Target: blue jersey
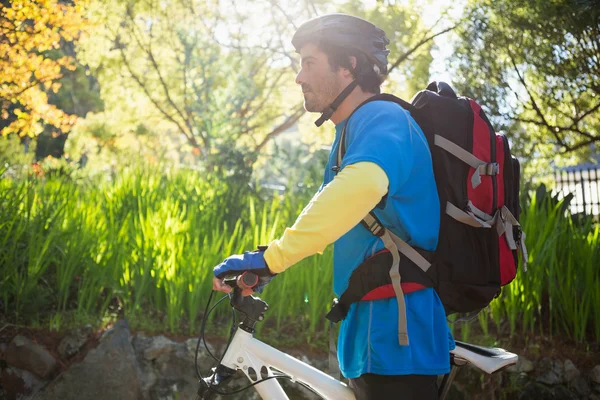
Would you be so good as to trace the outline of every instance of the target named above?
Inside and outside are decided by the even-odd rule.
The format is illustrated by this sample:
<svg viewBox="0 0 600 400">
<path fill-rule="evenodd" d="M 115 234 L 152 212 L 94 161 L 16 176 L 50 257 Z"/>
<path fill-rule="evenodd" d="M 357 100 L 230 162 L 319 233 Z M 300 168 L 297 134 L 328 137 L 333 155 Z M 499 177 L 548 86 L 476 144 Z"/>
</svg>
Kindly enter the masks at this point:
<svg viewBox="0 0 600 400">
<path fill-rule="evenodd" d="M 374 211 L 385 227 L 413 246 L 432 251 L 436 249 L 440 220 L 440 206 L 434 179 L 430 151 L 423 132 L 407 111 L 393 102 L 375 101 L 362 106 L 350 119 L 346 133 L 346 152 L 341 167 L 360 162 L 374 162 L 383 169 L 389 180 L 388 193 Z M 449 372 L 449 351 L 455 346 L 447 324 L 443 305 L 433 289 L 428 288 L 405 295 L 409 346 L 400 346 L 398 342 L 398 304 L 395 298 L 354 303 L 341 324 L 338 345 L 338 356 L 342 373 L 347 378 L 356 378 L 365 373 L 388 375 L 437 375 Z M 351 273 L 363 261 L 384 248 L 382 241 L 358 224 L 334 243 L 334 291 L 338 297 L 346 290 Z M 336 135 L 324 176 L 323 186 L 332 181 L 335 175 L 331 168 L 337 164 L 337 150 L 345 120 L 336 125 Z"/>
</svg>

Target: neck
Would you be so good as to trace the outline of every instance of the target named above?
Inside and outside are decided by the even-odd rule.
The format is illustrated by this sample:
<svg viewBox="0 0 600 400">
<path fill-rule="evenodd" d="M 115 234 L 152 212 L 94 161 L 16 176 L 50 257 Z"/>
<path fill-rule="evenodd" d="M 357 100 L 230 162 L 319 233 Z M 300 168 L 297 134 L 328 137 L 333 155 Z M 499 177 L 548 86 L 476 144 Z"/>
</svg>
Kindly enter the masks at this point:
<svg viewBox="0 0 600 400">
<path fill-rule="evenodd" d="M 348 95 L 333 114 L 330 119 L 336 125 L 340 122 L 349 117 L 352 112 L 362 103 L 371 97 L 375 95 L 374 93 L 366 92 L 361 89 L 360 86 L 356 86 L 352 92 Z"/>
</svg>

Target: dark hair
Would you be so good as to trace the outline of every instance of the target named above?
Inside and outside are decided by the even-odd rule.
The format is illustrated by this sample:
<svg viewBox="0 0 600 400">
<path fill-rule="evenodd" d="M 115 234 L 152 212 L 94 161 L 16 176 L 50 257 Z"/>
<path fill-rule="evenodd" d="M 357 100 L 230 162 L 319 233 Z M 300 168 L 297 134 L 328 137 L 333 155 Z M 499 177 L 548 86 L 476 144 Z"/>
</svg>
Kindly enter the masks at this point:
<svg viewBox="0 0 600 400">
<path fill-rule="evenodd" d="M 329 64 L 332 70 L 336 71 L 341 67 L 350 70 L 353 76 L 357 81 L 358 85 L 365 91 L 376 94 L 380 94 L 380 87 L 385 77 L 374 70 L 374 64 L 364 53 L 354 50 L 332 45 L 322 41 L 318 46 L 328 57 Z M 350 57 L 356 57 L 356 68 L 352 68 Z"/>
</svg>

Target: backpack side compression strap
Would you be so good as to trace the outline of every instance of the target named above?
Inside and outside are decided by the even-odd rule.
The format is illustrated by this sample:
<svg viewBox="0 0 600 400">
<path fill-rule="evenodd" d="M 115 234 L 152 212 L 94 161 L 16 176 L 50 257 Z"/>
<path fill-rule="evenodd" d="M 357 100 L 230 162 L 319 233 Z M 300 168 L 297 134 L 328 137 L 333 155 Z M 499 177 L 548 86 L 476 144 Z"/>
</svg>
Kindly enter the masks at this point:
<svg viewBox="0 0 600 400">
<path fill-rule="evenodd" d="M 426 272 L 432 264 L 424 258 L 413 248 L 382 225 L 373 212 L 371 212 L 363 219 L 362 223 L 368 230 L 381 239 L 386 249 L 388 249 L 392 257 L 392 264 L 388 271 L 390 280 L 395 293 L 398 304 L 398 338 L 400 346 L 407 346 L 409 342 L 407 329 L 406 310 L 404 294 L 401 284 L 400 265 L 401 259 L 406 258 L 401 256 L 401 253 L 407 257 L 422 270 Z M 363 105 L 369 102 L 378 100 L 391 101 L 410 111 L 414 110 L 414 106 L 394 96 L 387 94 L 379 94 L 368 99 L 357 107 L 348 118 L 342 132 L 338 149 L 337 166 L 337 171 L 341 166 L 342 160 L 345 154 L 345 144 L 346 130 L 348 122 L 354 113 Z"/>
<path fill-rule="evenodd" d="M 331 322 L 337 323 L 345 318 L 351 304 L 368 298 L 372 300 L 384 298 L 395 297 L 395 292 L 392 293 L 388 290 L 379 290 L 386 289 L 393 284 L 389 272 L 393 260 L 392 255 L 389 250 L 382 250 L 366 260 L 352 272 L 347 289 L 342 293 L 340 297 L 326 316 Z M 399 267 L 402 278 L 402 289 L 405 294 L 427 287 L 433 287 L 433 281 L 421 268 L 417 268 L 407 257 L 401 257 Z M 427 259 L 432 257 L 434 253 L 418 250 L 423 257 Z"/>
</svg>

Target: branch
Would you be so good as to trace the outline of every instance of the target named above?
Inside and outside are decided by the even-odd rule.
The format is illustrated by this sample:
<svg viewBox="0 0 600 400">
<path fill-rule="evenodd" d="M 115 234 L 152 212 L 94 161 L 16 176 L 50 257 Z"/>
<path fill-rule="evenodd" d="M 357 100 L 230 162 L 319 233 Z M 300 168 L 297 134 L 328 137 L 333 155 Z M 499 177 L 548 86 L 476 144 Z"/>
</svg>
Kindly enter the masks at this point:
<svg viewBox="0 0 600 400">
<path fill-rule="evenodd" d="M 167 101 L 175 111 L 177 115 L 181 118 L 188 129 L 189 136 L 193 136 L 193 128 L 188 118 L 185 117 L 173 100 L 168 87 L 165 81 L 152 51 L 151 44 L 151 39 L 146 48 L 135 31 L 136 25 L 132 10 L 128 6 L 127 12 L 132 24 L 132 28 L 131 30 L 136 41 L 139 47 L 146 52 L 153 67 L 157 74 L 166 97 Z M 209 148 L 209 142 L 200 131 L 200 136 L 206 148 Z"/>
<path fill-rule="evenodd" d="M 254 151 L 256 153 L 260 152 L 263 147 L 268 143 L 268 141 L 272 139 L 281 133 L 295 124 L 298 120 L 305 112 L 304 106 L 300 104 L 295 110 L 292 115 L 287 118 L 284 122 L 268 134 L 266 136 L 260 144 L 258 144 Z"/>
<path fill-rule="evenodd" d="M 38 85 L 49 81 L 56 80 L 57 80 L 63 77 L 63 76 L 64 75 L 60 74 L 59 75 L 47 77 L 43 79 L 39 80 L 36 79 L 27 86 L 23 88 L 17 92 L 12 94 L 13 97 L 17 97 L 26 91 Z M 17 86 L 19 85 L 14 85 Z"/>
<path fill-rule="evenodd" d="M 532 103 L 532 105 L 536 113 L 541 119 L 541 123 L 549 129 L 559 144 L 566 147 L 566 145 L 562 139 L 558 135 L 554 128 L 546 121 L 545 117 L 541 111 L 529 89 L 515 62 L 513 58 L 509 51 L 509 55 L 512 64 L 518 76 L 519 80 L 524 87 Z"/>
<path fill-rule="evenodd" d="M 294 23 L 294 19 L 289 16 L 286 12 L 281 6 L 278 1 L 272 0 L 268 0 L 269 3 L 280 11 L 286 19 L 289 24 L 293 26 L 294 30 L 296 31 L 298 30 L 298 26 Z"/>
<path fill-rule="evenodd" d="M 269 99 L 271 94 L 276 87 L 277 87 L 280 80 L 284 75 L 286 70 L 282 70 L 281 72 L 276 78 L 271 86 L 263 97 L 264 97 L 262 101 L 255 109 L 260 110 Z"/>
<path fill-rule="evenodd" d="M 297 64 L 296 58 L 289 54 L 287 51 L 283 50 L 283 54 L 290 60 L 290 64 L 295 73 L 298 74 L 299 72 Z M 285 46 L 282 37 L 283 35 L 280 24 L 276 23 L 275 26 L 277 33 L 278 39 L 280 46 L 281 49 L 285 49 Z M 273 10 L 271 10 L 272 15 L 273 19 L 275 19 Z"/>
<path fill-rule="evenodd" d="M 569 146 L 565 144 L 561 145 L 566 149 L 559 153 L 559 154 L 564 155 L 579 149 L 583 147 L 589 146 L 591 144 L 596 142 L 600 142 L 600 137 L 594 137 L 594 138 L 577 144 L 573 146 Z"/>
<path fill-rule="evenodd" d="M 587 111 L 576 119 L 577 120 L 574 120 L 573 126 L 575 126 L 585 118 L 589 115 L 595 112 L 600 109 L 600 104 L 599 102 L 596 106 Z"/>
<path fill-rule="evenodd" d="M 455 29 L 458 27 L 458 24 L 453 26 L 435 34 L 428 37 L 422 40 L 414 46 L 408 51 L 397 59 L 388 70 L 388 74 L 396 68 L 403 62 L 405 61 L 415 52 L 422 46 L 436 38 L 438 36 L 442 35 Z"/>
<path fill-rule="evenodd" d="M 177 126 L 180 132 L 184 134 L 192 146 L 198 147 L 198 145 L 194 138 L 192 133 L 188 134 L 186 131 L 176 119 L 165 110 L 151 94 L 145 84 L 141 81 L 140 77 L 135 74 L 125 54 L 123 45 L 121 43 L 117 46 L 120 52 L 121 57 L 125 66 L 132 77 L 144 92 L 150 101 L 152 102 L 159 112 L 161 112 L 166 118 Z"/>
</svg>

